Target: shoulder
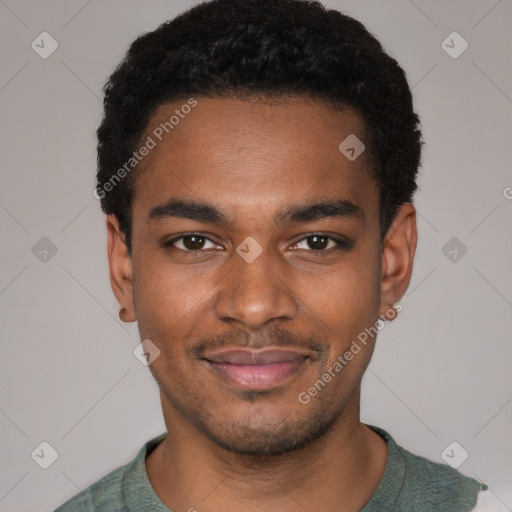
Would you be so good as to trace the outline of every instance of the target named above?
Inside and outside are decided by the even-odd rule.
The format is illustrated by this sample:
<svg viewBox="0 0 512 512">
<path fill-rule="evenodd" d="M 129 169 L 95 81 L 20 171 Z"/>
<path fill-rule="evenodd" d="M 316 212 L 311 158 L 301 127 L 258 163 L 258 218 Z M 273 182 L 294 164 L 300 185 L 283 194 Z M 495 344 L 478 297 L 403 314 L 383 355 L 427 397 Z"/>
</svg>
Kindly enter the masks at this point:
<svg viewBox="0 0 512 512">
<path fill-rule="evenodd" d="M 53 512 L 128 512 L 128 504 L 136 509 L 143 508 L 148 504 L 151 486 L 147 478 L 145 463 L 145 457 L 168 435 L 164 433 L 150 440 L 142 446 L 134 459 L 130 462 L 112 471 L 60 506 Z"/>
<path fill-rule="evenodd" d="M 121 512 L 123 510 L 122 505 L 122 490 L 121 483 L 124 475 L 129 465 L 129 463 L 114 470 L 66 502 L 53 512 L 78 512 L 117 511 Z"/>
<path fill-rule="evenodd" d="M 424 508 L 428 503 L 432 509 L 438 512 L 447 511 L 471 511 L 475 506 L 478 494 L 481 489 L 481 484 L 473 478 L 464 475 L 450 466 L 435 462 L 414 454 L 400 447 L 403 452 L 406 461 L 405 486 L 410 499 L 415 500 L 416 510 L 426 510 L 420 507 L 420 502 Z"/>
<path fill-rule="evenodd" d="M 438 463 L 421 456 L 412 453 L 395 442 L 389 433 L 378 427 L 367 425 L 373 430 L 383 437 L 388 446 L 388 463 L 375 497 L 381 507 L 374 510 L 385 510 L 390 506 L 395 512 L 404 510 L 422 512 L 468 512 L 474 509 L 479 491 L 488 487 L 470 477 L 464 475 L 446 464 Z"/>
</svg>

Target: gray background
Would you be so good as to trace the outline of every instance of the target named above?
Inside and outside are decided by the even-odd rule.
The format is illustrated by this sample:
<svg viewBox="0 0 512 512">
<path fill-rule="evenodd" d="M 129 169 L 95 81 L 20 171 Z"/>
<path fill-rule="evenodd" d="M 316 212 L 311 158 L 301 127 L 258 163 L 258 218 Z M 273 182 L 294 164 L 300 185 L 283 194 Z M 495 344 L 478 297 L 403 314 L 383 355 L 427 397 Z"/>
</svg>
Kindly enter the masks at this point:
<svg viewBox="0 0 512 512">
<path fill-rule="evenodd" d="M 0 0 L 0 52 L 1 164 L 0 219 L 2 243 L 0 266 L 1 349 L 0 366 L 0 511 L 49 511 L 114 468 L 131 461 L 144 442 L 165 430 L 156 386 L 148 370 L 132 354 L 139 341 L 136 324 L 122 324 L 117 317 L 118 307 L 109 285 L 104 218 L 92 193 L 95 180 L 95 131 L 101 119 L 101 88 L 133 39 L 195 3 L 191 1 L 63 0 L 44 1 Z M 383 329 L 363 385 L 362 420 L 387 429 L 403 447 L 442 463 L 441 452 L 455 440 L 470 454 L 458 470 L 488 483 L 496 511 L 512 510 L 512 343 L 512 207 L 511 142 L 512 76 L 510 69 L 512 5 L 509 1 L 333 1 L 325 2 L 363 21 L 406 70 L 422 121 L 425 141 L 423 168 L 415 201 L 418 211 L 419 242 L 412 281 L 398 319 Z M 60 46 L 48 59 L 42 59 L 30 46 L 42 31 L 48 31 Z M 470 44 L 456 60 L 447 54 L 440 43 L 455 30 Z M 44 440 L 60 454 L 45 471 L 30 456 Z M 45 237 L 52 241 L 58 252 L 44 255 Z M 453 236 L 455 245 L 442 249 Z"/>
</svg>

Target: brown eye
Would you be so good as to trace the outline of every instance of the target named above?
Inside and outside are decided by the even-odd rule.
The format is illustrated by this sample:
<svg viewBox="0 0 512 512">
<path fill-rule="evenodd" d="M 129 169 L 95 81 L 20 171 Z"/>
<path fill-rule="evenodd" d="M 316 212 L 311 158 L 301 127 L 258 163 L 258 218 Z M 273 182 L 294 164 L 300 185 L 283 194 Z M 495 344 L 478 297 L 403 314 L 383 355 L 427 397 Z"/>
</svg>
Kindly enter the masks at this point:
<svg viewBox="0 0 512 512">
<path fill-rule="evenodd" d="M 191 234 L 183 235 L 172 240 L 166 243 L 165 242 L 165 246 L 175 248 L 183 251 L 190 252 L 197 252 L 203 249 L 207 249 L 216 248 L 218 244 L 214 244 L 210 239 L 205 236 L 195 233 Z M 209 248 L 207 245 L 209 242 L 211 245 Z"/>
<path fill-rule="evenodd" d="M 195 250 L 202 249 L 205 243 L 205 238 L 199 235 L 188 235 L 183 237 L 183 244 L 187 249 L 191 250 Z"/>
<path fill-rule="evenodd" d="M 345 242 L 326 235 L 320 234 L 313 234 L 306 237 L 299 242 L 293 247 L 296 249 L 303 249 L 321 252 L 329 249 L 344 248 L 348 248 L 349 246 L 348 242 Z"/>
<path fill-rule="evenodd" d="M 322 250 L 326 248 L 328 244 L 330 238 L 322 235 L 313 235 L 307 238 L 308 244 L 308 245 L 311 249 L 318 250 Z"/>
</svg>

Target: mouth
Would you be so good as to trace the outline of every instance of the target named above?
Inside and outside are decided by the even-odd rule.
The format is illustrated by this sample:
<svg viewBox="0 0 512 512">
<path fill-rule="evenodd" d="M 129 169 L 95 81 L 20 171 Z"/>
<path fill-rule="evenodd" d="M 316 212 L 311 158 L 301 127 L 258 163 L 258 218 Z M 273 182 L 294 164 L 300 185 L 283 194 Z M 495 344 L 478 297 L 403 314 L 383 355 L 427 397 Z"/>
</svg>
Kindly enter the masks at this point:
<svg viewBox="0 0 512 512">
<path fill-rule="evenodd" d="M 204 359 L 214 372 L 232 385 L 247 390 L 267 390 L 283 384 L 293 377 L 304 365 L 309 358 L 309 353 L 304 351 L 272 348 L 260 349 L 251 349 L 240 348 L 221 351 L 207 355 Z"/>
</svg>

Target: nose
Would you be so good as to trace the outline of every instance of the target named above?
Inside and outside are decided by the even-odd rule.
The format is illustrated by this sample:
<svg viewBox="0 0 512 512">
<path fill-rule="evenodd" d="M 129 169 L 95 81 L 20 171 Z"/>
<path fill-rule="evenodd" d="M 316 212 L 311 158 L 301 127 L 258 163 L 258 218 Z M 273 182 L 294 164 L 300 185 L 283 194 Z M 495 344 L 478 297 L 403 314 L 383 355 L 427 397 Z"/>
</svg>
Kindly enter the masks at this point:
<svg viewBox="0 0 512 512">
<path fill-rule="evenodd" d="M 216 314 L 219 319 L 226 322 L 242 324 L 247 328 L 257 330 L 274 319 L 293 319 L 299 310 L 293 291 L 293 284 L 290 280 L 290 274 L 285 267 L 286 261 L 280 261 L 279 257 L 264 249 L 260 256 L 255 260 L 249 263 L 237 255 L 233 255 L 233 266 L 224 279 L 220 282 L 215 303 Z"/>
</svg>

